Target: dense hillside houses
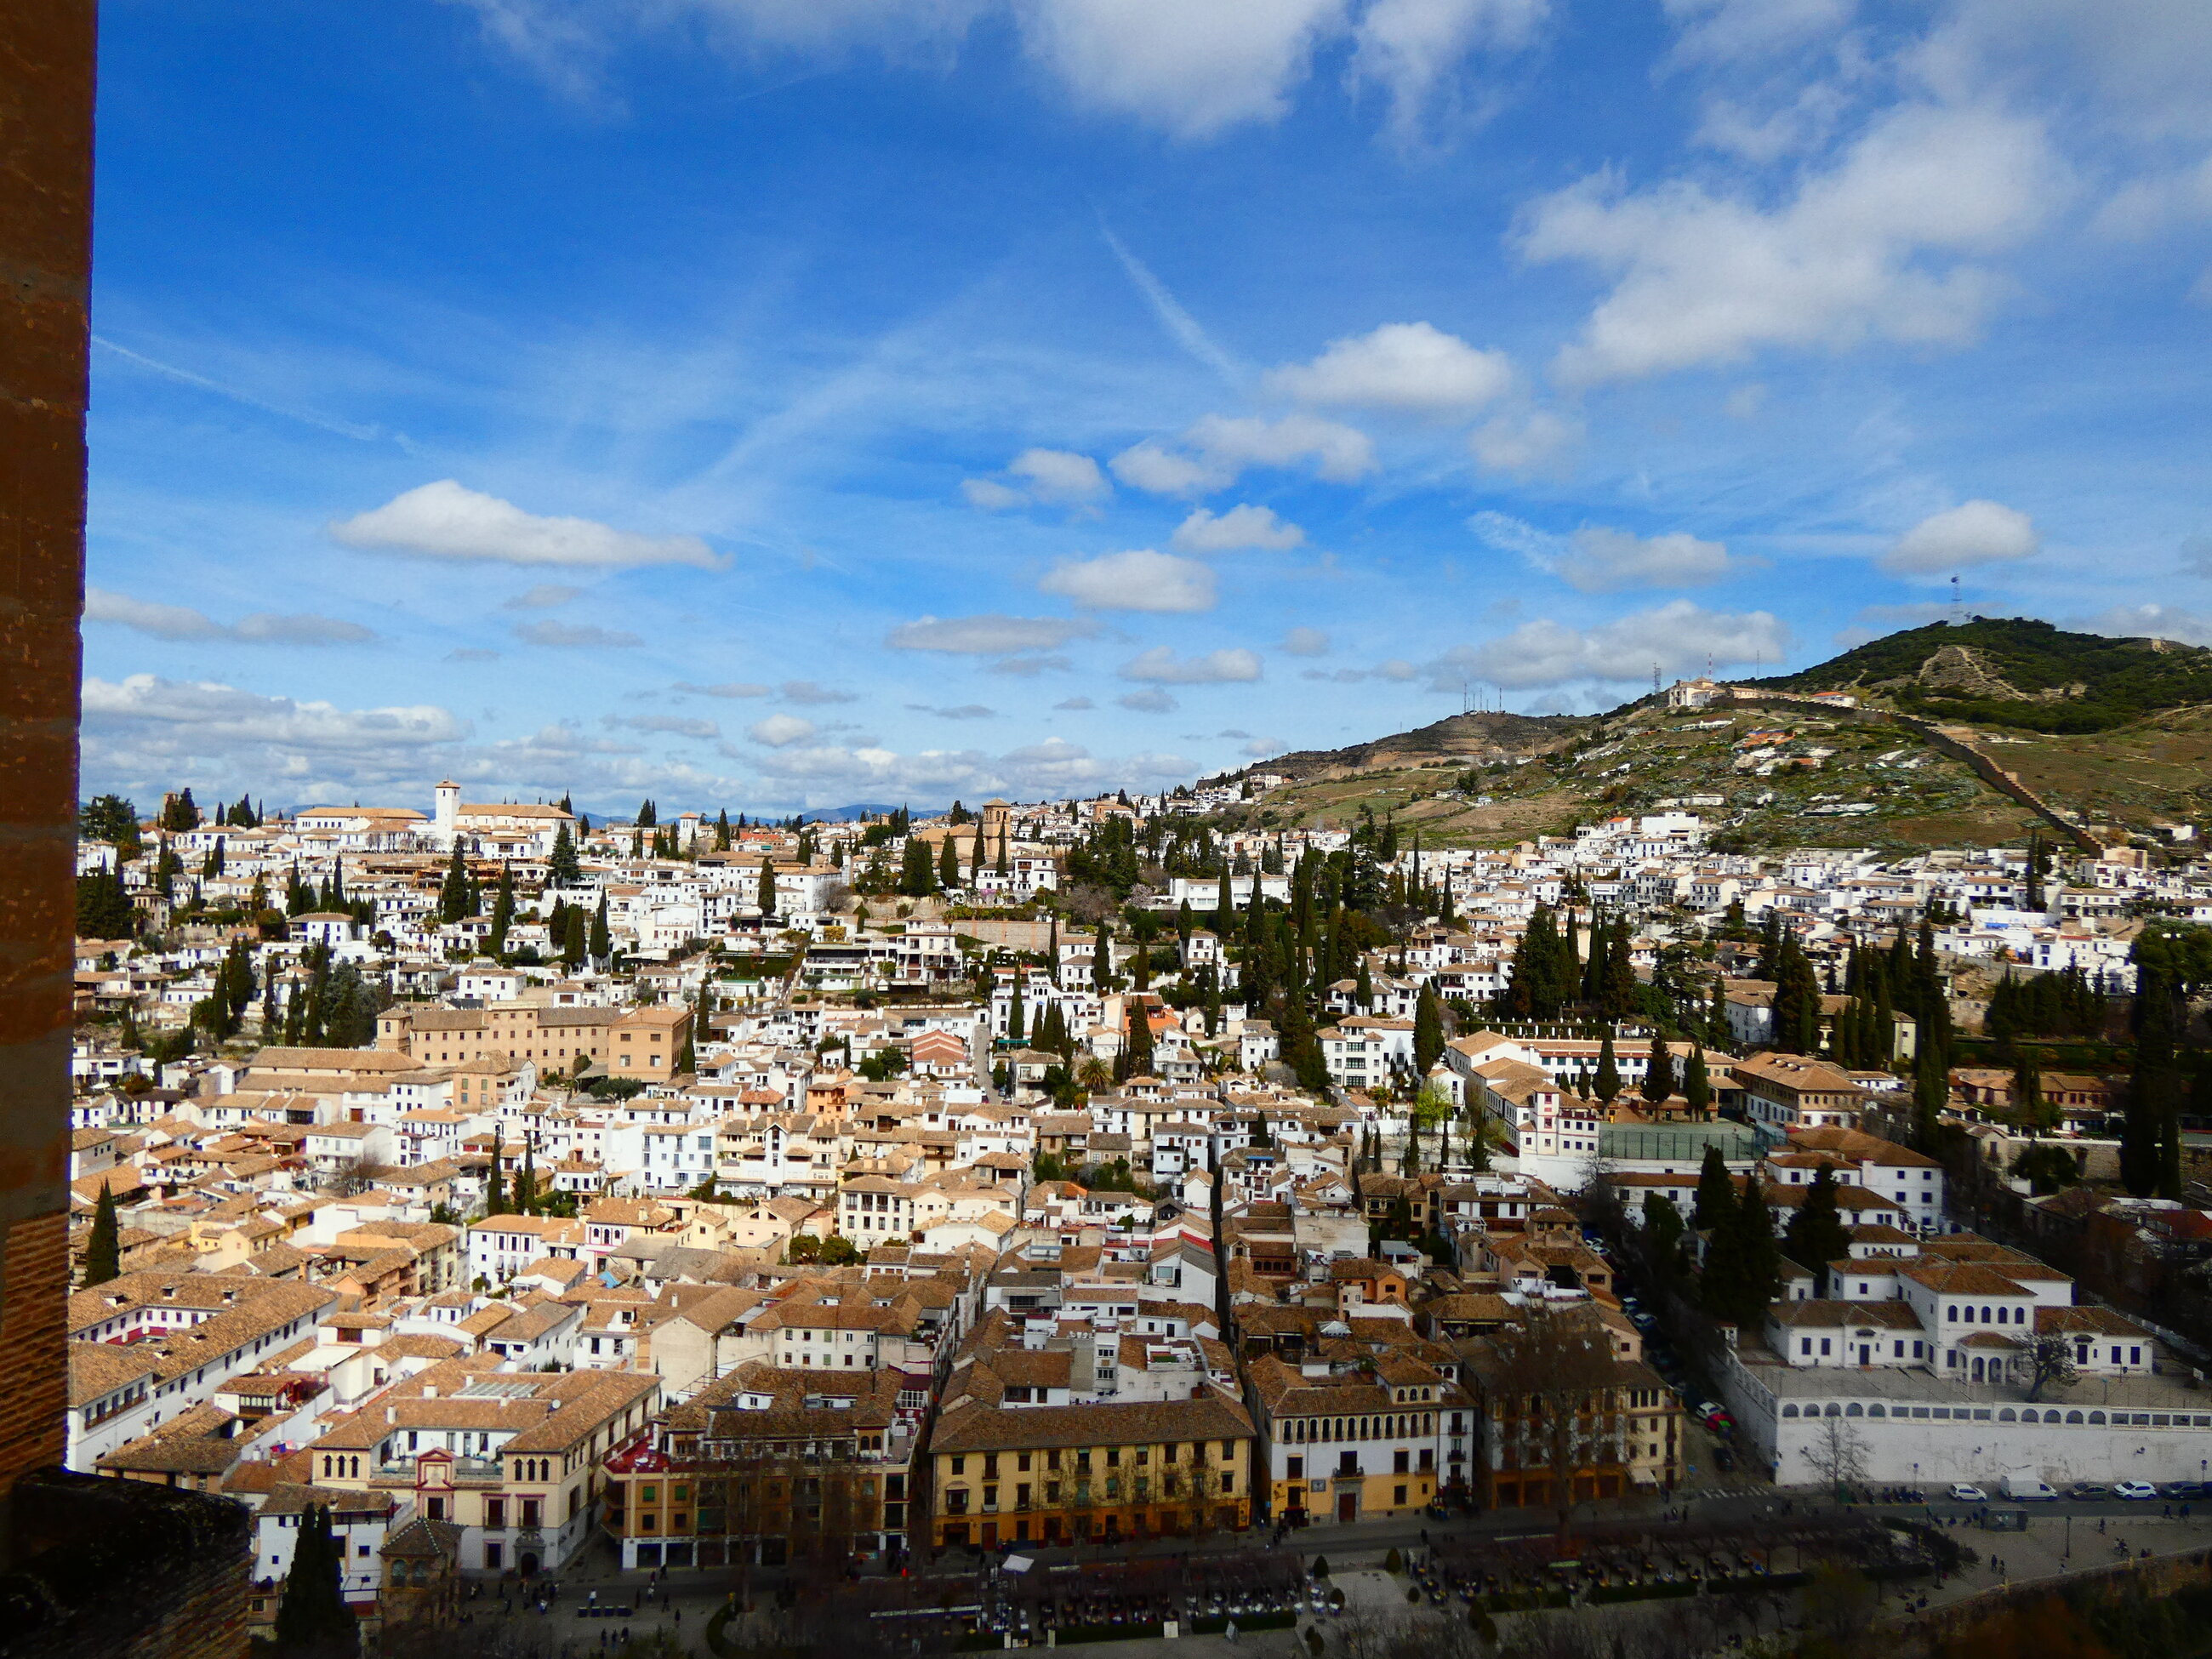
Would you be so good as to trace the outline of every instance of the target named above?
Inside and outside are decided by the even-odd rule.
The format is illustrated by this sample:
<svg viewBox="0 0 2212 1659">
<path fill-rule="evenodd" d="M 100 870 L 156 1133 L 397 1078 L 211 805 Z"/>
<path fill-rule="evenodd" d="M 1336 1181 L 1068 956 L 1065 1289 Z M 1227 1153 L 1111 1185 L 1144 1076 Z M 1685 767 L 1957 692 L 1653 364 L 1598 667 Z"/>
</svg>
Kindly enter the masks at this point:
<svg viewBox="0 0 2212 1659">
<path fill-rule="evenodd" d="M 1833 1478 L 1838 1445 L 1869 1479 L 2188 1471 L 2212 1437 L 2172 1330 L 2142 1314 L 2212 1251 L 2212 1224 L 2110 1040 L 2196 960 L 2185 920 L 2212 891 L 2195 864 L 2015 848 L 1908 856 L 1738 850 L 1693 811 L 1667 807 L 1500 848 L 1428 848 L 1383 817 L 1336 828 L 1270 822 L 1273 775 L 1176 793 L 775 825 L 695 813 L 596 821 L 564 802 L 302 810 L 185 826 L 182 809 L 85 844 L 71 1164 L 70 1466 L 228 1495 L 257 1510 L 254 1619 L 271 1619 L 308 1504 L 330 1510 L 350 1545 L 343 1593 L 364 1611 L 453 1617 L 471 1584 L 558 1573 L 603 1541 L 626 1570 L 681 1573 L 1213 1534 L 1260 1524 L 1351 1528 L 1455 1509 L 1538 1510 L 1674 1492 L 1708 1450 L 1674 1354 L 1630 1285 L 1658 1274 L 1705 1320 L 1746 1467 L 1788 1486 Z"/>
</svg>

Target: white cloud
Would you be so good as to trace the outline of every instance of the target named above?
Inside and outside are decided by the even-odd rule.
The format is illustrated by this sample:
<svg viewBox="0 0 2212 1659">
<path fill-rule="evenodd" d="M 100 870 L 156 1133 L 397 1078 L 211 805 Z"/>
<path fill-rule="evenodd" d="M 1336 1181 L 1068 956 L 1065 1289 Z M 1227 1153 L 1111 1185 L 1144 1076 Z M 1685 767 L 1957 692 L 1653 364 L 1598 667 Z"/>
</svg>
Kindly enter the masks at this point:
<svg viewBox="0 0 2212 1659">
<path fill-rule="evenodd" d="M 2092 617 L 2069 618 L 2064 625 L 2069 629 L 2122 638 L 2150 637 L 2201 646 L 2212 645 L 2212 616 L 2148 602 L 2136 606 L 2116 606 Z"/>
<path fill-rule="evenodd" d="M 1057 711 L 1076 712 L 1089 711 L 1097 708 L 1093 699 L 1085 696 L 1076 696 L 1064 700 L 1054 705 Z"/>
<path fill-rule="evenodd" d="M 1289 746 L 1283 739 L 1273 738 L 1259 738 L 1246 743 L 1239 752 L 1248 757 L 1264 758 L 1281 752 Z"/>
<path fill-rule="evenodd" d="M 528 643 L 555 648 L 624 648 L 638 647 L 643 643 L 640 635 L 625 630 L 605 629 L 595 624 L 568 624 L 548 619 L 514 627 L 514 635 Z"/>
<path fill-rule="evenodd" d="M 1241 384 L 1243 374 L 1231 357 L 1207 332 L 1155 273 L 1101 219 L 1101 235 L 1170 338 L 1193 359 L 1215 371 L 1231 387 Z"/>
<path fill-rule="evenodd" d="M 1744 359 L 1763 347 L 1844 348 L 1874 337 L 1917 343 L 1957 343 L 1972 337 L 1999 290 L 1996 279 L 1966 258 L 2014 246 L 2039 224 L 2063 190 L 2063 173 L 2038 122 L 1982 108 L 1912 105 L 1884 113 L 1829 171 L 1805 176 L 1791 198 L 1771 207 L 1748 198 L 1714 195 L 1700 184 L 1677 179 L 1640 192 L 1626 192 L 1615 173 L 1599 173 L 1534 204 L 1517 231 L 1520 251 L 1534 260 L 1587 260 L 1618 278 L 1589 319 L 1580 339 L 1561 349 L 1555 369 L 1568 384 L 1587 384 Z"/>
<path fill-rule="evenodd" d="M 1277 648 L 1288 655 L 1304 658 L 1320 657 L 1328 653 L 1331 643 L 1329 636 L 1325 631 L 1310 627 L 1296 627 L 1288 630 Z"/>
<path fill-rule="evenodd" d="M 1028 481 L 1030 495 L 1046 503 L 1082 503 L 1110 494 L 1110 488 L 1096 461 L 1085 454 L 1034 447 L 1022 453 L 1009 465 L 1008 471 Z"/>
<path fill-rule="evenodd" d="M 1095 636 L 1100 630 L 1097 623 L 1086 619 L 1017 617 L 999 613 L 988 613 L 969 617 L 941 618 L 928 615 L 891 629 L 884 644 L 896 649 L 995 656 L 1056 648 L 1074 639 Z"/>
<path fill-rule="evenodd" d="M 1171 544 L 1182 551 L 1205 554 L 1253 549 L 1286 550 L 1302 544 L 1306 538 L 1301 527 L 1281 520 L 1270 507 L 1247 503 L 1238 505 L 1218 515 L 1204 507 L 1195 508 L 1174 533 Z"/>
<path fill-rule="evenodd" d="M 1490 544 L 1515 553 L 1583 592 L 1609 592 L 1626 589 L 1703 586 L 1736 575 L 1761 562 L 1730 556 L 1724 544 L 1677 532 L 1647 538 L 1604 526 L 1584 526 L 1563 538 L 1504 514 L 1487 511 L 1472 516 L 1468 526 Z"/>
<path fill-rule="evenodd" d="M 1469 435 L 1469 450 L 1485 471 L 1517 475 L 1544 470 L 1561 460 L 1584 436 L 1581 422 L 1549 410 L 1541 409 L 1496 416 Z"/>
<path fill-rule="evenodd" d="M 1373 0 L 1358 24 L 1352 78 L 1382 84 L 1392 100 L 1391 127 L 1402 143 L 1417 137 L 1434 104 L 1451 101 L 1452 72 L 1471 52 L 1516 52 L 1535 43 L 1550 15 L 1550 0 Z"/>
<path fill-rule="evenodd" d="M 356 549 L 388 550 L 441 560 L 501 562 L 520 565 L 617 568 L 676 563 L 716 569 L 721 564 L 704 542 L 693 536 L 656 537 L 623 531 L 590 520 L 532 514 L 498 497 L 470 489 L 450 479 L 419 486 L 380 507 L 329 526 L 337 541 Z"/>
<path fill-rule="evenodd" d="M 1437 416 L 1460 415 L 1481 408 L 1510 391 L 1516 379 L 1510 359 L 1503 352 L 1480 349 L 1425 322 L 1385 324 L 1368 334 L 1334 340 L 1312 363 L 1281 367 L 1268 378 L 1273 389 L 1300 401 L 1324 405 L 1387 409 Z"/>
<path fill-rule="evenodd" d="M 995 718 L 998 711 L 986 706 L 970 703 L 963 705 L 943 707 L 915 704 L 907 706 L 912 710 L 950 720 L 967 720 Z"/>
<path fill-rule="evenodd" d="M 1170 694 L 1156 687 L 1125 695 L 1115 700 L 1119 706 L 1134 712 L 1152 714 L 1163 714 L 1173 712 L 1179 708 L 1178 701 Z"/>
<path fill-rule="evenodd" d="M 987 665 L 986 672 L 996 674 L 1024 678 L 1035 678 L 1047 672 L 1067 672 L 1073 665 L 1071 659 L 1062 654 L 1048 653 L 1039 655 L 1018 655 L 1001 659 Z"/>
<path fill-rule="evenodd" d="M 603 715 L 603 722 L 608 726 L 651 734 L 663 734 L 703 739 L 714 739 L 720 736 L 720 726 L 712 720 L 659 714 Z"/>
<path fill-rule="evenodd" d="M 1006 471 L 1023 483 L 1018 488 L 985 477 L 963 480 L 963 493 L 971 505 L 988 511 L 1000 511 L 1033 502 L 1048 505 L 1085 506 L 1110 494 L 1111 488 L 1096 461 L 1082 453 L 1033 447 L 1017 456 Z"/>
<path fill-rule="evenodd" d="M 1238 470 L 1248 465 L 1284 469 L 1310 462 L 1316 475 L 1328 482 L 1352 482 L 1376 468 L 1370 441 L 1356 428 L 1309 415 L 1294 413 L 1273 422 L 1258 417 L 1204 416 L 1185 434 L 1185 440 L 1217 465 Z"/>
<path fill-rule="evenodd" d="M 1287 469 L 1308 465 L 1324 481 L 1353 482 L 1376 468 L 1371 441 L 1356 428 L 1303 412 L 1295 412 L 1272 422 L 1261 417 L 1204 416 L 1182 435 L 1182 450 L 1171 449 L 1157 440 L 1146 440 L 1112 459 L 1112 470 L 1125 483 L 1153 494 L 1188 496 L 1208 494 L 1233 483 L 1248 467 Z"/>
<path fill-rule="evenodd" d="M 1161 613 L 1194 612 L 1212 609 L 1217 599 L 1214 571 L 1202 563 L 1145 549 L 1113 553 L 1090 561 L 1061 561 L 1037 583 L 1041 591 L 1066 597 L 1084 608 Z"/>
<path fill-rule="evenodd" d="M 747 734 L 755 743 L 773 748 L 784 748 L 816 736 L 817 729 L 814 722 L 795 715 L 780 713 L 768 716 L 747 726 Z"/>
<path fill-rule="evenodd" d="M 1583 629 L 1546 618 L 1527 623 L 1506 635 L 1471 647 L 1459 647 L 1425 666 L 1431 686 L 1455 690 L 1464 679 L 1477 679 L 1513 690 L 1553 686 L 1580 680 L 1632 683 L 1645 679 L 1656 665 L 1662 675 L 1703 670 L 1709 659 L 1716 666 L 1748 663 L 1779 664 L 1789 648 L 1788 626 L 1769 612 L 1728 613 L 1706 611 L 1683 599 L 1657 608 Z"/>
<path fill-rule="evenodd" d="M 1304 78 L 1316 42 L 1341 24 L 1345 0 L 1031 0 L 1016 11 L 1028 52 L 1048 67 L 1083 105 L 1135 118 L 1183 137 L 1206 137 L 1243 122 L 1273 122 L 1288 111 L 1291 92 Z"/>
<path fill-rule="evenodd" d="M 1409 682 L 1420 677 L 1420 671 L 1413 664 L 1399 659 L 1389 659 L 1376 665 L 1371 672 L 1374 678 L 1394 682 Z"/>
<path fill-rule="evenodd" d="M 771 694 L 771 688 L 764 684 L 752 683 L 730 682 L 703 684 L 678 682 L 673 689 L 678 691 L 727 699 L 747 699 L 766 697 Z"/>
<path fill-rule="evenodd" d="M 576 586 L 563 584 L 541 583 L 505 601 L 501 608 L 514 611 L 556 608 L 579 597 L 582 590 Z"/>
<path fill-rule="evenodd" d="M 312 614 L 252 613 L 230 624 L 219 623 L 194 609 L 143 600 L 92 586 L 85 591 L 85 620 L 117 624 L 152 637 L 177 641 L 212 641 L 293 645 L 319 645 L 364 642 L 375 639 L 374 631 L 360 624 Z"/>
<path fill-rule="evenodd" d="M 1121 666 L 1118 672 L 1123 679 L 1183 684 L 1255 682 L 1263 678 L 1261 660 L 1255 653 L 1244 648 L 1225 648 L 1188 658 L 1177 658 L 1168 647 L 1154 647 Z"/>
<path fill-rule="evenodd" d="M 1899 537 L 1881 557 L 1881 568 L 1898 574 L 1940 574 L 1966 566 L 2027 558 L 2038 551 L 2041 542 L 2029 516 L 1986 499 L 1977 499 L 1928 517 Z"/>
<path fill-rule="evenodd" d="M 327 779 L 378 780 L 449 766 L 451 748 L 469 735 L 467 725 L 434 704 L 348 709 L 324 702 L 264 696 L 216 683 L 176 681 L 139 673 L 115 682 L 90 677 L 83 684 L 82 715 L 85 775 L 116 785 L 150 786 L 161 779 L 231 780 L 233 784 L 311 798 Z"/>
<path fill-rule="evenodd" d="M 1663 0 L 1665 11 L 1680 31 L 1674 55 L 1684 61 L 1723 63 L 1765 58 L 1802 47 L 1807 42 L 1836 35 L 1850 21 L 1856 9 L 1856 0 Z"/>
<path fill-rule="evenodd" d="M 779 689 L 783 698 L 787 702 L 805 705 L 819 705 L 848 703 L 857 701 L 857 694 L 826 686 L 810 680 L 788 680 L 782 683 Z"/>
<path fill-rule="evenodd" d="M 1130 486 L 1152 494 L 1173 496 L 1199 495 L 1224 488 L 1236 478 L 1233 471 L 1170 450 L 1156 440 L 1147 439 L 1113 457 L 1110 465 L 1116 477 Z"/>
<path fill-rule="evenodd" d="M 961 486 L 963 495 L 970 505 L 986 511 L 1002 511 L 1027 504 L 1029 498 L 1024 493 L 993 480 L 980 478 L 963 479 Z"/>
</svg>

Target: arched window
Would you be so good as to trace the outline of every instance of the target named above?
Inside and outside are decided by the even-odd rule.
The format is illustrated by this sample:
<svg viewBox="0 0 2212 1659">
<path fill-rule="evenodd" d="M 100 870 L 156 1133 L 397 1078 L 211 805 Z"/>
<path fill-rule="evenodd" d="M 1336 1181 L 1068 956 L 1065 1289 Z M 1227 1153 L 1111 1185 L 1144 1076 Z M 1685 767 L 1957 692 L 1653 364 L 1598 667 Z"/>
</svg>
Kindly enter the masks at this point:
<svg viewBox="0 0 2212 1659">
<path fill-rule="evenodd" d="M 2017 1414 L 2012 1407 L 2004 1407 L 1999 1411 L 1996 1420 L 2002 1422 L 2012 1422 L 2017 1420 Z"/>
<path fill-rule="evenodd" d="M 1825 1414 L 1829 1417 L 1838 1417 L 1842 1414 L 1840 1406 L 1836 1402 L 1831 1401 L 1826 1404 Z"/>
<path fill-rule="evenodd" d="M 2069 1425 L 2081 1425 L 2083 1421 L 2082 1413 L 2079 1409 L 2069 1411 L 2066 1415 L 2065 1422 Z"/>
<path fill-rule="evenodd" d="M 1855 1418 L 1863 1416 L 1863 1408 L 1859 1402 L 1854 1401 L 1848 1405 L 1844 1414 L 1847 1417 Z"/>
<path fill-rule="evenodd" d="M 1868 1415 L 1871 1418 L 1885 1418 L 1887 1414 L 1885 1407 L 1880 1403 L 1874 1403 L 1868 1407 Z"/>
<path fill-rule="evenodd" d="M 1958 1320 L 1958 1310 L 1956 1305 L 1948 1305 L 1946 1310 L 1946 1317 L 1948 1321 L 1954 1322 Z"/>
<path fill-rule="evenodd" d="M 1798 1407 L 1793 1403 L 1785 1403 L 1782 1407 L 1780 1415 L 1784 1419 L 1793 1419 L 1798 1416 Z"/>
<path fill-rule="evenodd" d="M 2088 1414 L 2087 1422 L 2092 1425 L 2100 1425 L 2106 1422 L 2105 1413 L 2100 1410 L 2093 1410 Z"/>
</svg>

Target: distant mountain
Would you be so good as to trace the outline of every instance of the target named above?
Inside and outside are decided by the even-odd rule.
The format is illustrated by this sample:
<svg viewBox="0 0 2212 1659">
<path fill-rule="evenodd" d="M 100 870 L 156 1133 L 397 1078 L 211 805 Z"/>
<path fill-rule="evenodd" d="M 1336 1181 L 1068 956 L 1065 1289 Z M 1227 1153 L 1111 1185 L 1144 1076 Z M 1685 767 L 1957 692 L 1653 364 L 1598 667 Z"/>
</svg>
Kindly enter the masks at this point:
<svg viewBox="0 0 2212 1659">
<path fill-rule="evenodd" d="M 1887 635 L 1795 674 L 1745 684 L 1793 691 L 1845 690 L 1922 717 L 2008 726 L 2053 734 L 2103 732 L 2165 710 L 2212 702 L 2212 651 L 2156 638 L 2120 638 L 2069 632 L 2039 620 L 1976 617 L 1961 625 L 1936 624 Z"/>
<path fill-rule="evenodd" d="M 908 803 L 861 803 L 826 809 L 808 810 L 799 816 L 804 823 L 843 823 L 867 817 L 880 817 L 899 810 L 903 805 L 916 821 L 944 815 L 950 808 L 917 805 Z"/>
<path fill-rule="evenodd" d="M 1486 712 L 1455 715 L 1417 729 L 1334 750 L 1296 751 L 1271 757 L 1245 769 L 1254 773 L 1279 773 L 1299 779 L 1340 769 L 1362 769 L 1390 765 L 1415 765 L 1437 759 L 1488 760 L 1546 750 L 1567 741 L 1589 727 L 1588 719 L 1567 716 L 1526 716 L 1510 713 Z"/>
</svg>

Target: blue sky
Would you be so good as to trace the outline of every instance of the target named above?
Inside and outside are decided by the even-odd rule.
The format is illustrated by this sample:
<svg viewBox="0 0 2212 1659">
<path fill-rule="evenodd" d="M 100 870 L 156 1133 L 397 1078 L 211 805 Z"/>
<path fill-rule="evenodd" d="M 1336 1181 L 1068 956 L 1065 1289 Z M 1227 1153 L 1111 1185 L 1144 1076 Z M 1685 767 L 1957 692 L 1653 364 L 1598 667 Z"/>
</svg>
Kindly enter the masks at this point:
<svg viewBox="0 0 2212 1659">
<path fill-rule="evenodd" d="M 2180 0 L 110 0 L 103 12 L 87 672 L 85 787 L 418 804 L 447 773 L 482 795 L 751 811 L 1147 786 L 1426 722 L 1478 697 L 1524 710 L 1603 708 L 1662 675 L 1800 664 L 1943 611 L 1955 574 L 1968 609 L 2211 643 L 2212 7 Z"/>
</svg>

